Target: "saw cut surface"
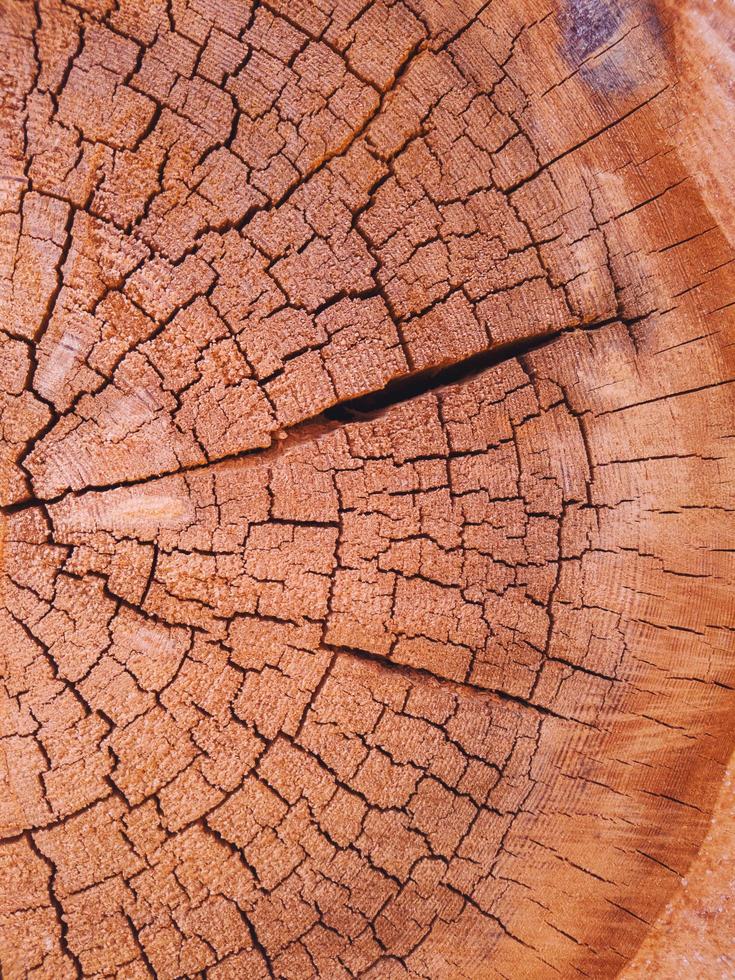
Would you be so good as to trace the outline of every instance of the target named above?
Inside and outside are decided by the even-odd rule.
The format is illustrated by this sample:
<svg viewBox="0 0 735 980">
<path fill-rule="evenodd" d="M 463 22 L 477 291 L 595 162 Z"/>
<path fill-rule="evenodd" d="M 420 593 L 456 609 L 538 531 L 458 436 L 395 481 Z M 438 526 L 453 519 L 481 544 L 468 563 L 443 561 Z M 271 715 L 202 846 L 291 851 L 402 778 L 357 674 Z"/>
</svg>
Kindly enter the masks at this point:
<svg viewBox="0 0 735 980">
<path fill-rule="evenodd" d="M 735 737 L 735 419 L 733 410 L 734 224 L 727 195 L 728 47 L 732 21 L 697 6 L 576 0 L 253 0 L 0 1 L 0 447 L 0 973 L 8 980 L 231 978 L 422 980 L 614 977 L 656 938 L 650 927 L 676 894 L 706 834 Z"/>
</svg>

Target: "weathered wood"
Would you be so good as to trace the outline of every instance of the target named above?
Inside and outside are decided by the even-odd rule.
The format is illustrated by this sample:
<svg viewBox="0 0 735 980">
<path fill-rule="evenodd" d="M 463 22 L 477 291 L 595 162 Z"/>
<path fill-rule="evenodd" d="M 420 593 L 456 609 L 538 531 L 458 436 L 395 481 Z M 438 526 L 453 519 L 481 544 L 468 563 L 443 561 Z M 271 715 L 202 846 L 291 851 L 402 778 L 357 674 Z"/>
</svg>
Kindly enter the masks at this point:
<svg viewBox="0 0 735 980">
<path fill-rule="evenodd" d="M 0 959 L 3 977 L 502 977 L 614 976 L 632 960 L 700 849 L 735 738 L 733 306 L 732 114 L 728 86 L 733 10 L 609 0 L 257 0 L 0 0 L 5 67 L 0 83 L 0 327 L 2 644 L 0 842 Z"/>
</svg>

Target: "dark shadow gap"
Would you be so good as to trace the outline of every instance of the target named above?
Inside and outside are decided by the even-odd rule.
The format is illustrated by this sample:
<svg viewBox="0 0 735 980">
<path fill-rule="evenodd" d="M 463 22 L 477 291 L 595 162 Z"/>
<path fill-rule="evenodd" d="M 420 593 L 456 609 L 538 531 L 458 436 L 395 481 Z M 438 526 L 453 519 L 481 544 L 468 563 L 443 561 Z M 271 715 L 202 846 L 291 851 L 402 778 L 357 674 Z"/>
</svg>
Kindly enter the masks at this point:
<svg viewBox="0 0 735 980">
<path fill-rule="evenodd" d="M 614 317 L 609 319 L 588 324 L 563 328 L 495 346 L 481 351 L 462 360 L 401 376 L 387 383 L 382 389 L 337 404 L 320 413 L 322 418 L 340 422 L 359 421 L 391 407 L 437 389 L 473 378 L 488 369 L 505 362 L 539 350 L 555 341 L 564 334 L 580 331 L 592 331 L 619 321 Z"/>
</svg>

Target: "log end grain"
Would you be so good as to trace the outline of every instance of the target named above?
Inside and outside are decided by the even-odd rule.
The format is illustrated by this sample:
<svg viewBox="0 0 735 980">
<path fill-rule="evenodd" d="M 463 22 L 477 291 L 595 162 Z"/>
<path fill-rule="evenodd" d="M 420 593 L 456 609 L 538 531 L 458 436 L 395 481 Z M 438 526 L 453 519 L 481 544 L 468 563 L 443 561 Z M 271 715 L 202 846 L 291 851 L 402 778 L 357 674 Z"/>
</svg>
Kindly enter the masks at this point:
<svg viewBox="0 0 735 980">
<path fill-rule="evenodd" d="M 203 3 L 9 0 L 0 9 L 7 66 L 0 79 L 0 780 L 0 963 L 7 978 L 123 977 L 300 978 L 611 977 L 628 967 L 668 976 L 666 921 L 705 836 L 734 742 L 733 342 L 735 287 L 731 185 L 731 13 L 698 4 L 570 0 Z M 710 938 L 696 969 L 718 969 L 723 945 Z"/>
</svg>

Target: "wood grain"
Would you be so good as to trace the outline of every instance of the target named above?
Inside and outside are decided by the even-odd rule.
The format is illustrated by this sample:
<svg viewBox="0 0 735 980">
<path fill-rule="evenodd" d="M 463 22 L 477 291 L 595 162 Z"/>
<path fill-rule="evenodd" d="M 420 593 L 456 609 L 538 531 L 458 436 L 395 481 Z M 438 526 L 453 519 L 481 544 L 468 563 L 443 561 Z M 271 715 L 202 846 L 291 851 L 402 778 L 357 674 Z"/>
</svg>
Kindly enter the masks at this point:
<svg viewBox="0 0 735 980">
<path fill-rule="evenodd" d="M 0 836 L 0 961 L 4 978 L 499 978 L 603 977 L 677 974 L 650 946 L 670 941 L 653 923 L 676 897 L 705 836 L 735 740 L 734 322 L 731 7 L 607 0 L 237 0 L 0 0 L 5 65 L 0 76 L 0 592 Z M 714 970 L 723 936 L 702 954 Z"/>
</svg>

